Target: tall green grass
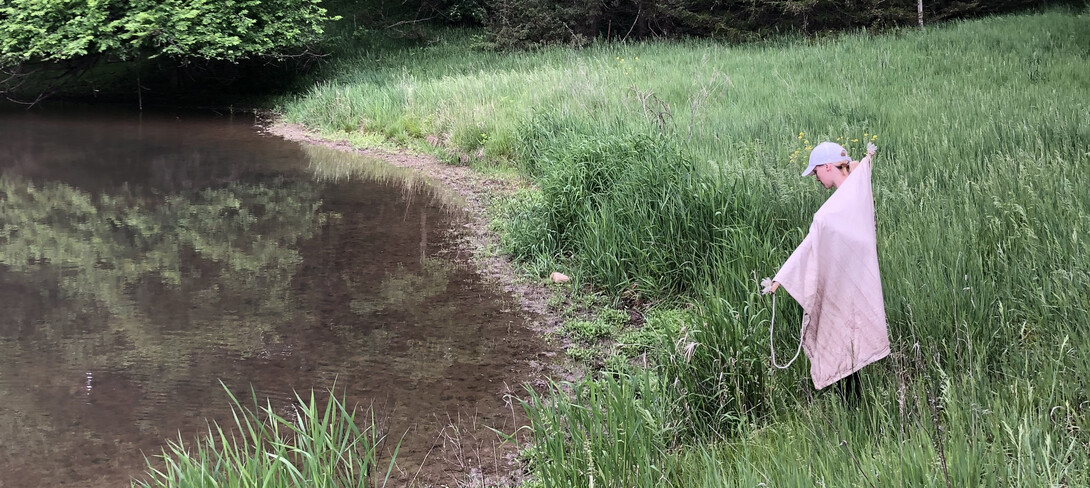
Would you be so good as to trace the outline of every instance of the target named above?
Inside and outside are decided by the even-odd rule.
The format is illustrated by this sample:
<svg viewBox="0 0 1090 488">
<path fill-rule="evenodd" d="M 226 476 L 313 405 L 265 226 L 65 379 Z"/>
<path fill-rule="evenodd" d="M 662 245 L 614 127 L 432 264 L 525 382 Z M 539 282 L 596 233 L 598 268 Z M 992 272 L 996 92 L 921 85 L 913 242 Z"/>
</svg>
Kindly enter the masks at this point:
<svg viewBox="0 0 1090 488">
<path fill-rule="evenodd" d="M 665 420 L 663 401 L 669 397 L 660 394 L 663 387 L 655 376 L 643 373 L 618 379 L 607 377 L 598 382 L 586 382 L 564 385 L 552 383 L 543 396 L 531 391 L 530 402 L 538 406 L 527 410 L 535 435 L 550 441 L 540 442 L 524 453 L 537 478 L 530 486 L 565 488 L 589 486 L 657 486 L 674 476 L 675 465 L 667 451 L 662 448 L 666 439 L 672 437 L 671 428 Z"/>
<path fill-rule="evenodd" d="M 1042 400 L 1066 385 L 1018 380 L 989 392 L 998 385 L 982 384 L 983 378 L 950 375 L 929 391 L 925 384 L 870 384 L 861 403 L 848 407 L 838 398 L 827 397 L 798 404 L 778 415 L 777 422 L 759 426 L 745 425 L 737 440 L 692 448 L 678 457 L 678 475 L 670 482 L 675 486 L 723 486 L 723 480 L 742 486 L 903 486 L 1083 486 L 1090 481 L 1086 468 L 1085 436 L 1072 435 L 1069 430 L 1079 428 L 1066 405 L 1051 412 L 1038 406 Z"/>
<path fill-rule="evenodd" d="M 861 397 L 846 403 L 840 395 L 822 395 L 815 398 L 795 397 L 781 390 L 775 422 L 740 422 L 725 437 L 705 436 L 701 442 L 676 443 L 680 432 L 687 429 L 672 412 L 679 395 L 663 377 L 644 373 L 575 384 L 564 390 L 554 384 L 544 395 L 532 393 L 526 404 L 537 443 L 527 451 L 528 465 L 537 477 L 532 487 L 596 487 L 664 486 L 668 487 L 780 486 L 1085 486 L 1090 480 L 1087 467 L 1090 418 L 1086 410 L 1085 392 L 1066 384 L 1063 376 L 1085 371 L 1089 364 L 1070 365 L 1071 345 L 1063 342 L 1032 378 L 998 380 L 975 374 L 958 374 L 939 367 L 934 378 L 922 381 L 899 376 L 867 376 Z M 929 362 L 923 355 L 916 357 L 895 357 L 892 362 Z"/>
<path fill-rule="evenodd" d="M 474 51 L 465 39 L 377 58 L 345 59 L 337 76 L 284 105 L 284 116 L 339 138 L 373 131 L 413 145 L 429 136 L 446 151 L 474 155 L 516 167 L 538 186 L 511 199 L 499 214 L 506 250 L 539 270 L 568 269 L 618 296 L 635 292 L 660 306 L 692 308 L 648 370 L 662 411 L 635 440 L 663 472 L 658 480 L 631 478 L 629 457 L 594 466 L 599 478 L 589 477 L 579 438 L 594 439 L 613 428 L 601 421 L 609 412 L 639 405 L 645 394 L 628 378 L 580 386 L 606 394 L 534 396 L 527 404 L 531 412 L 561 411 L 565 429 L 549 429 L 561 419 L 535 421 L 536 442 L 547 455 L 534 468 L 543 484 L 584 486 L 590 478 L 629 480 L 636 484 L 722 484 L 725 478 L 780 484 L 887 485 L 887 471 L 901 484 L 1085 484 L 1089 462 L 1090 352 L 1086 325 L 1090 320 L 1090 88 L 1090 13 L 1055 12 L 990 18 L 875 36 L 859 33 L 821 40 L 793 39 L 743 47 L 700 41 L 598 46 L 578 51 L 555 49 L 513 55 Z M 863 371 L 867 400 L 853 408 L 833 394 L 812 391 L 804 364 L 775 374 L 768 366 L 770 300 L 757 294 L 759 278 L 772 275 L 801 239 L 827 192 L 798 175 L 808 146 L 837 138 L 858 152 L 864 134 L 878 134 L 874 181 L 878 243 L 893 355 Z M 787 299 L 779 301 L 777 346 L 794 346 L 799 309 Z M 633 415 L 632 432 L 644 430 Z"/>
<path fill-rule="evenodd" d="M 380 460 L 384 455 L 385 435 L 379 433 L 373 413 L 362 428 L 357 423 L 356 410 L 345 406 L 331 390 L 324 404 L 312 392 L 309 398 L 297 396 L 292 411 L 281 414 L 268 401 L 263 405 L 252 395 L 252 406 L 244 407 L 228 389 L 234 421 L 233 428 L 212 424 L 204 436 L 190 443 L 181 438 L 168 444 L 158 461 L 149 460 L 147 478 L 133 482 L 133 486 L 144 488 L 223 487 L 295 487 L 334 488 L 387 486 L 397 452 L 397 447 L 384 471 Z"/>
<path fill-rule="evenodd" d="M 538 159 L 540 197 L 527 201 L 516 201 L 518 216 L 511 216 L 502 227 L 510 251 L 517 258 L 528 259 L 539 254 L 571 258 L 571 264 L 584 271 L 588 278 L 617 294 L 627 289 L 657 297 L 694 296 L 715 271 L 708 265 L 713 257 L 743 256 L 740 248 L 785 232 L 777 208 L 756 205 L 747 181 L 720 174 L 708 175 L 680 149 L 659 137 L 633 135 L 618 138 L 594 137 L 573 144 L 557 154 L 547 154 Z"/>
</svg>

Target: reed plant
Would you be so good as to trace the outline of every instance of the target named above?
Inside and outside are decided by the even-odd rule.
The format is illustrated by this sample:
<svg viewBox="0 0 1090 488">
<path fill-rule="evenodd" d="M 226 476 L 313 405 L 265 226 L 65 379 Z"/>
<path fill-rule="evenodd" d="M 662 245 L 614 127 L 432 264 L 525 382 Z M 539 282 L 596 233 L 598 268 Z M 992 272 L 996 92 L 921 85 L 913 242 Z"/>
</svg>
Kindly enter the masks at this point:
<svg viewBox="0 0 1090 488">
<path fill-rule="evenodd" d="M 380 460 L 384 458 L 386 436 L 380 433 L 372 409 L 370 418 L 358 419 L 367 423 L 362 427 L 357 424 L 356 409 L 347 407 L 331 390 L 326 401 L 319 401 L 312 392 L 309 397 L 298 396 L 290 411 L 281 414 L 270 402 L 260 403 L 252 390 L 252 405 L 245 408 L 224 385 L 231 402 L 234 426 L 226 427 L 212 423 L 203 437 L 190 443 L 181 438 L 170 442 L 157 459 L 148 459 L 148 472 L 145 479 L 134 481 L 133 486 L 143 488 L 222 487 L 276 487 L 355 488 L 387 486 L 400 444 L 394 446 L 392 455 L 384 470 Z"/>
<path fill-rule="evenodd" d="M 1090 351 L 1086 326 L 1090 321 L 1090 171 L 1090 11 L 1056 11 L 986 18 L 876 36 L 863 32 L 821 39 L 790 38 L 739 47 L 703 41 L 595 45 L 584 50 L 550 49 L 513 55 L 473 50 L 469 37 L 383 56 L 342 60 L 338 75 L 284 104 L 285 117 L 337 137 L 369 131 L 417 145 L 428 139 L 446 151 L 472 154 L 519 169 L 536 186 L 510 199 L 498 214 L 506 251 L 543 274 L 559 267 L 620 297 L 688 311 L 658 347 L 645 375 L 591 376 L 568 393 L 558 389 L 528 399 L 539 455 L 531 466 L 539 481 L 549 486 L 605 485 L 612 478 L 627 486 L 722 486 L 727 479 L 769 484 L 886 485 L 1085 485 L 1090 461 Z M 800 241 L 828 192 L 798 175 L 809 146 L 837 138 L 855 152 L 867 139 L 879 145 L 874 177 L 878 249 L 893 353 L 863 371 L 864 399 L 850 403 L 834 393 L 813 391 L 803 361 L 783 372 L 768 367 L 770 300 L 758 294 L 760 278 L 771 275 Z M 777 305 L 777 349 L 795 348 L 800 309 L 783 295 Z M 604 422 L 613 411 L 630 423 L 622 430 Z M 643 404 L 652 417 L 620 414 Z M 660 471 L 631 471 L 637 458 Z M 639 455 L 609 449 L 639 445 Z"/>
<path fill-rule="evenodd" d="M 526 404 L 531 426 L 539 442 L 523 453 L 536 477 L 529 485 L 547 488 L 657 486 L 673 477 L 672 456 L 663 447 L 672 435 L 663 405 L 671 395 L 663 395 L 660 378 L 645 372 L 619 378 L 605 377 L 596 382 L 551 383 L 542 395 L 533 391 Z"/>
</svg>

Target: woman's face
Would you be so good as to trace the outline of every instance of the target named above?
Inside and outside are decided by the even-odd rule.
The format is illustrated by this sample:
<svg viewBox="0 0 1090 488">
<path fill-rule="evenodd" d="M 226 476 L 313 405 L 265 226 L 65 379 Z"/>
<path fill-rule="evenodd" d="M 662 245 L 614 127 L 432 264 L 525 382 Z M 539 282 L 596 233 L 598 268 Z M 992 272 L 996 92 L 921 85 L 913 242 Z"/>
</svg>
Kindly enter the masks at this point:
<svg viewBox="0 0 1090 488">
<path fill-rule="evenodd" d="M 817 180 L 820 183 L 827 189 L 832 188 L 836 182 L 834 178 L 834 174 L 839 171 L 831 164 L 827 164 L 816 167 L 814 173 Z"/>
</svg>

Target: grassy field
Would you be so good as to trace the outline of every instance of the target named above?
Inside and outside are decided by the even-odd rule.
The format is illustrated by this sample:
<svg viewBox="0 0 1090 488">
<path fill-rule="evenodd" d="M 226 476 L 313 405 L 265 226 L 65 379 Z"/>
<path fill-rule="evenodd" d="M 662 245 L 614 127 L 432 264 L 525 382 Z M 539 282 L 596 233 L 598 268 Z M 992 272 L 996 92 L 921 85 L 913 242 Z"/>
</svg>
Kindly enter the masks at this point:
<svg viewBox="0 0 1090 488">
<path fill-rule="evenodd" d="M 511 168 L 536 185 L 497 206 L 496 217 L 506 251 L 539 275 L 558 268 L 602 290 L 614 303 L 640 307 L 647 321 L 599 320 L 568 324 L 574 356 L 602 367 L 580 383 L 527 396 L 535 443 L 524 452 L 536 485 L 549 487 L 781 485 L 874 486 L 1090 486 L 1090 264 L 1090 12 L 1056 12 L 989 18 L 873 36 L 865 33 L 734 46 L 699 41 L 618 45 L 505 54 L 474 50 L 472 36 L 453 34 L 432 46 L 392 52 L 361 47 L 334 62 L 327 80 L 281 105 L 284 117 L 332 137 L 367 145 L 397 143 L 478 165 Z M 770 300 L 759 295 L 758 279 L 772 275 L 803 237 L 813 214 L 829 194 L 810 179 L 799 178 L 809 147 L 823 140 L 840 140 L 858 159 L 867 140 L 878 144 L 874 178 L 878 244 L 893 354 L 862 372 L 863 395 L 854 401 L 832 391 L 813 392 L 804 360 L 774 375 L 768 364 Z M 775 344 L 784 351 L 796 345 L 800 309 L 781 293 Z"/>
</svg>

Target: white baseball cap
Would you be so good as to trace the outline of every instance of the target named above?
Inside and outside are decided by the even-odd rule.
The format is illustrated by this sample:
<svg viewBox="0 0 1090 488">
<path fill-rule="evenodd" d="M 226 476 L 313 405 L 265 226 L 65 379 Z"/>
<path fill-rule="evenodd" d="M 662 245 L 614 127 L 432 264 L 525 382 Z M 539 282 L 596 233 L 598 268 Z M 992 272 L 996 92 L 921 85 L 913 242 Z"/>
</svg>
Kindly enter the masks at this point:
<svg viewBox="0 0 1090 488">
<path fill-rule="evenodd" d="M 821 143 L 814 147 L 809 156 L 809 164 L 803 172 L 802 176 L 809 176 L 814 173 L 815 168 L 826 164 L 846 162 L 851 160 L 845 148 L 839 144 L 827 141 Z"/>
</svg>

